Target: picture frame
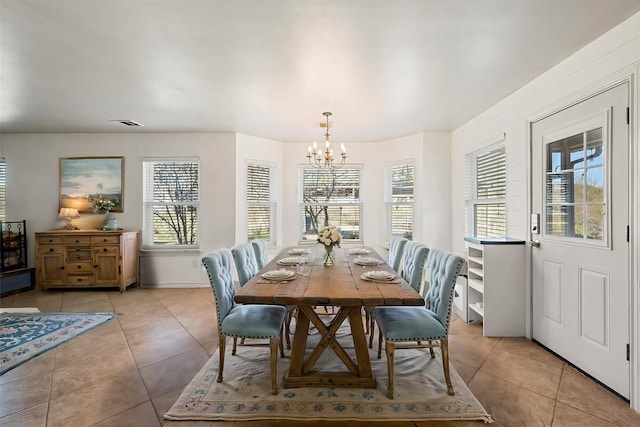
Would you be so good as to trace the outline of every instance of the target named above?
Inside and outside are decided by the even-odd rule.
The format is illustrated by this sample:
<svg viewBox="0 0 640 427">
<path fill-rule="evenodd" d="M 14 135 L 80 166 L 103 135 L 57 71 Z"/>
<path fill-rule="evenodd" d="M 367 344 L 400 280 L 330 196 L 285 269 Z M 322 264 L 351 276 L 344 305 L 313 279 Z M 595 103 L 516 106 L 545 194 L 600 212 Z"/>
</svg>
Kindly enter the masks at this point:
<svg viewBox="0 0 640 427">
<path fill-rule="evenodd" d="M 60 157 L 59 162 L 59 208 L 76 208 L 81 213 L 96 213 L 101 211 L 94 210 L 95 201 L 101 199 L 109 199 L 112 203 L 111 212 L 124 212 L 124 156 L 106 156 L 104 157 Z"/>
</svg>

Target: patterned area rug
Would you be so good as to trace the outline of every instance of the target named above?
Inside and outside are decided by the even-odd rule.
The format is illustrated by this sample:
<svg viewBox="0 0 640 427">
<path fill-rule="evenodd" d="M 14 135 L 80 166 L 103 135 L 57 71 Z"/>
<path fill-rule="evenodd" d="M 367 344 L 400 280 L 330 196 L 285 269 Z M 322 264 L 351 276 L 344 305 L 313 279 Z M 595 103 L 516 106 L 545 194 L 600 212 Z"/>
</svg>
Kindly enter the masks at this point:
<svg viewBox="0 0 640 427">
<path fill-rule="evenodd" d="M 399 421 L 438 420 L 480 420 L 492 423 L 491 418 L 452 367 L 451 374 L 455 395 L 449 396 L 446 389 L 440 356 L 432 360 L 427 349 L 395 351 L 395 394 L 393 400 L 386 398 L 387 376 L 386 358 L 377 359 L 377 349 L 369 350 L 374 374 L 377 380 L 377 389 L 357 389 L 333 387 L 283 388 L 280 384 L 278 395 L 271 395 L 268 348 L 248 347 L 239 346 L 236 357 L 230 354 L 231 339 L 228 340 L 223 383 L 216 383 L 219 352 L 215 353 L 185 389 L 177 401 L 164 417 L 168 420 L 254 420 L 273 419 L 304 420 L 378 420 Z M 331 350 L 327 348 L 316 366 L 329 369 L 345 370 L 341 363 Z M 278 358 L 278 376 L 283 379 L 287 372 L 289 358 Z M 341 341 L 350 337 L 342 333 Z M 177 425 L 170 422 L 165 426 Z"/>
<path fill-rule="evenodd" d="M 36 356 L 57 346 L 115 317 L 116 313 L 0 313 L 0 375 Z"/>
</svg>

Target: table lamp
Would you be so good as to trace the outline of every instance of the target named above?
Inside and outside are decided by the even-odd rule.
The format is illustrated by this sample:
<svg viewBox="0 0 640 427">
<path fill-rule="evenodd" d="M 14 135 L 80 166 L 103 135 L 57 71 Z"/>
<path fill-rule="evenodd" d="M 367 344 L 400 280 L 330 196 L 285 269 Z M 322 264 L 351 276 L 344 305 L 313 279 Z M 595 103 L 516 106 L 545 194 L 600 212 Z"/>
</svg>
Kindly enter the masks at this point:
<svg viewBox="0 0 640 427">
<path fill-rule="evenodd" d="M 75 208 L 61 208 L 59 213 L 59 217 L 63 217 L 66 218 L 66 224 L 64 228 L 66 230 L 76 230 L 80 228 L 72 224 L 72 219 L 80 218 L 79 211 Z"/>
</svg>

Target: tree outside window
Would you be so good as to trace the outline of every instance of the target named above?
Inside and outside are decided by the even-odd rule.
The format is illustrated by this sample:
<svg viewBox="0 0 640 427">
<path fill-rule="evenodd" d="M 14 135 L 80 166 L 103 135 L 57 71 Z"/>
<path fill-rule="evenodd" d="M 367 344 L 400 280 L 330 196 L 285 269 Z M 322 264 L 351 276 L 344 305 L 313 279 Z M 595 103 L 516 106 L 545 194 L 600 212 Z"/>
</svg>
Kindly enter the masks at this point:
<svg viewBox="0 0 640 427">
<path fill-rule="evenodd" d="M 143 197 L 144 201 L 143 236 L 143 244 L 148 247 L 197 247 L 198 243 L 199 176 L 199 162 L 195 160 L 154 160 L 152 161 L 143 161 L 144 185 Z"/>
<path fill-rule="evenodd" d="M 340 228 L 343 240 L 361 240 L 361 233 L 360 226 L 361 220 L 360 183 L 361 167 L 345 167 L 340 169 L 301 169 L 301 176 L 301 236 L 300 240 L 304 241 L 311 240 L 315 241 L 319 228 L 328 225 Z"/>
</svg>

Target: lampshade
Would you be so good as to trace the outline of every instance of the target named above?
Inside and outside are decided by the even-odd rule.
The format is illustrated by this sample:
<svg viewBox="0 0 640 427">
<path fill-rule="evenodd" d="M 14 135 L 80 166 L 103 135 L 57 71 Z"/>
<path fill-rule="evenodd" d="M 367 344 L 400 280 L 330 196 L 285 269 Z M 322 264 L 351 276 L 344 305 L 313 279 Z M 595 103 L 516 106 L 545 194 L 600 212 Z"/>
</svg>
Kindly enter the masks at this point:
<svg viewBox="0 0 640 427">
<path fill-rule="evenodd" d="M 59 213 L 59 217 L 68 218 L 80 218 L 79 211 L 75 208 L 61 208 Z"/>
</svg>

